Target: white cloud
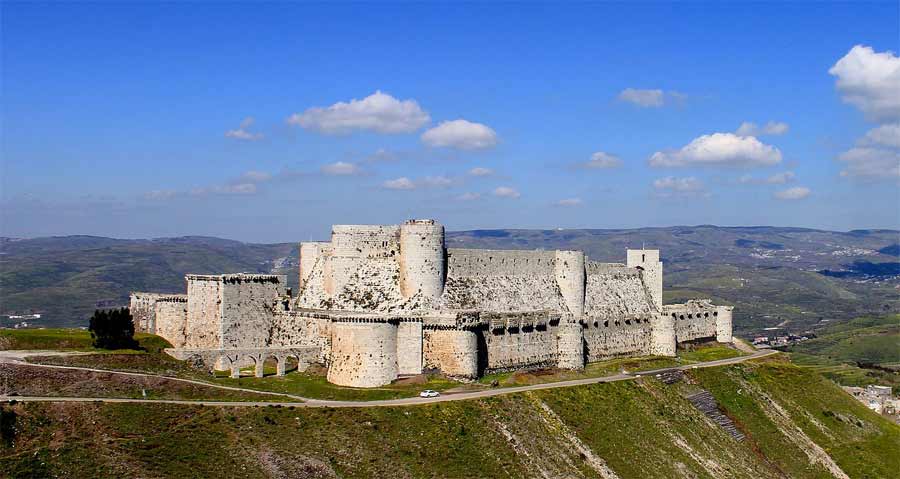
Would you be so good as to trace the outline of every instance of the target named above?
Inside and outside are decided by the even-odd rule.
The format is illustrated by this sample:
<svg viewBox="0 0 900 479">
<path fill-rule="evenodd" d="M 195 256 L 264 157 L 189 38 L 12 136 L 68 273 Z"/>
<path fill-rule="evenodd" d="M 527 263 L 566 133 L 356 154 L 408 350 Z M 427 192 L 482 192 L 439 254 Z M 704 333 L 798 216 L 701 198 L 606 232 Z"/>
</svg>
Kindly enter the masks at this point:
<svg viewBox="0 0 900 479">
<path fill-rule="evenodd" d="M 841 172 L 841 176 L 850 177 L 857 177 L 867 179 L 885 179 L 900 180 L 900 150 L 874 147 L 854 147 L 838 156 L 838 160 L 844 162 L 846 168 Z"/>
<path fill-rule="evenodd" d="M 735 132 L 738 136 L 752 136 L 757 137 L 765 135 L 783 135 L 789 130 L 789 126 L 787 123 L 781 122 L 770 121 L 761 127 L 752 122 L 743 122 Z"/>
<path fill-rule="evenodd" d="M 472 122 L 462 119 L 442 122 L 437 126 L 428 130 L 421 135 L 422 142 L 433 147 L 451 147 L 466 150 L 487 149 L 495 146 L 498 141 L 496 132 L 486 125 Z"/>
<path fill-rule="evenodd" d="M 785 184 L 794 181 L 796 178 L 796 174 L 792 171 L 786 171 L 784 172 L 776 173 L 764 178 L 757 178 L 750 175 L 744 175 L 739 178 L 738 182 L 744 184 Z"/>
<path fill-rule="evenodd" d="M 270 173 L 259 171 L 255 171 L 251 170 L 244 173 L 240 176 L 237 182 L 256 183 L 264 182 L 272 179 L 272 175 Z"/>
<path fill-rule="evenodd" d="M 489 168 L 480 167 L 476 167 L 469 170 L 468 173 L 470 176 L 481 177 L 493 175 L 494 172 L 495 171 Z"/>
<path fill-rule="evenodd" d="M 480 193 L 468 192 L 458 195 L 456 199 L 460 201 L 472 201 L 480 199 L 482 196 Z"/>
<path fill-rule="evenodd" d="M 653 182 L 653 186 L 658 196 L 663 197 L 684 196 L 682 197 L 707 196 L 703 182 L 695 177 L 681 177 L 683 178 L 668 176 L 670 177 L 659 178 Z"/>
<path fill-rule="evenodd" d="M 773 193 L 774 198 L 781 200 L 797 200 L 805 198 L 809 196 L 811 192 L 810 188 L 798 186 L 775 192 L 774 195 Z"/>
<path fill-rule="evenodd" d="M 398 155 L 392 151 L 388 150 L 384 148 L 380 148 L 374 153 L 369 156 L 366 160 L 371 162 L 386 161 L 394 161 L 398 159 Z"/>
<path fill-rule="evenodd" d="M 362 173 L 361 168 L 356 164 L 347 162 L 340 161 L 333 163 L 321 166 L 321 173 L 332 176 L 347 176 L 358 175 Z"/>
<path fill-rule="evenodd" d="M 327 134 L 342 134 L 357 130 L 365 130 L 389 134 L 414 132 L 431 121 L 429 114 L 423 110 L 415 100 L 399 100 L 388 94 L 378 91 L 361 100 L 353 99 L 349 102 L 339 102 L 327 107 L 311 107 L 301 114 L 295 113 L 288 118 L 288 123 Z"/>
<path fill-rule="evenodd" d="M 715 133 L 698 137 L 682 148 L 678 150 L 654 153 L 649 160 L 650 167 L 684 167 L 688 166 L 705 167 L 747 167 L 770 166 L 782 162 L 782 154 L 777 148 L 763 143 L 754 137 L 748 136 L 740 136 L 730 133 Z"/>
<path fill-rule="evenodd" d="M 621 101 L 623 101 L 631 103 L 641 107 L 661 107 L 664 103 L 664 92 L 660 89 L 642 89 L 626 88 L 620 92 L 617 98 Z"/>
<path fill-rule="evenodd" d="M 518 198 L 522 195 L 518 191 L 513 188 L 505 186 L 501 186 L 494 189 L 492 193 L 494 196 L 508 198 Z"/>
<path fill-rule="evenodd" d="M 565 207 L 571 207 L 580 206 L 584 203 L 581 199 L 577 198 L 569 198 L 565 199 L 562 199 L 554 203 L 556 206 Z"/>
<path fill-rule="evenodd" d="M 451 186 L 455 183 L 453 179 L 445 176 L 429 176 L 422 179 L 420 183 L 423 186 L 427 187 L 446 188 Z"/>
<path fill-rule="evenodd" d="M 617 97 L 619 101 L 627 102 L 643 108 L 657 108 L 662 107 L 669 103 L 683 104 L 687 99 L 689 95 L 676 91 L 665 91 L 661 89 L 644 89 L 626 88 L 619 93 Z"/>
<path fill-rule="evenodd" d="M 900 58 L 890 51 L 878 53 L 868 46 L 856 45 L 827 72 L 836 77 L 836 87 L 841 92 L 844 102 L 851 104 L 861 110 L 869 119 L 880 122 L 900 119 L 900 68 Z"/>
<path fill-rule="evenodd" d="M 599 151 L 592 154 L 590 160 L 582 164 L 583 167 L 593 169 L 602 169 L 615 168 L 621 166 L 622 162 L 620 158 L 614 155 L 601 151 Z"/>
<path fill-rule="evenodd" d="M 880 145 L 900 149 L 900 123 L 882 125 L 867 132 L 865 137 L 859 142 L 864 145 Z"/>
<path fill-rule="evenodd" d="M 240 128 L 226 131 L 225 136 L 229 138 L 246 141 L 256 141 L 261 139 L 265 136 L 260 133 L 252 133 L 247 130 L 253 125 L 255 121 L 253 117 L 246 117 L 240 124 Z"/>
<path fill-rule="evenodd" d="M 382 185 L 385 188 L 395 190 L 413 190 L 416 186 L 409 178 L 405 177 L 400 177 L 395 179 L 385 181 Z"/>
</svg>

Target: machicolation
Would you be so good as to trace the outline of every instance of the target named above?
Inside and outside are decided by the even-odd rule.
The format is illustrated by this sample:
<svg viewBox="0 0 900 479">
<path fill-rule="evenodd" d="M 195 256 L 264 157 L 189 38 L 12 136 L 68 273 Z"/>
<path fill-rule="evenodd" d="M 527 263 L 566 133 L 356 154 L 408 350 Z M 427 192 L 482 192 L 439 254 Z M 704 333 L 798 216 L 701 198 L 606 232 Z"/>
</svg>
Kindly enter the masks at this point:
<svg viewBox="0 0 900 479">
<path fill-rule="evenodd" d="M 580 369 L 587 363 L 612 357 L 646 355 L 674 356 L 679 342 L 707 339 L 732 342 L 732 308 L 701 301 L 662 305 L 663 267 L 658 250 L 626 250 L 626 264 L 593 262 L 580 251 L 547 251 L 447 249 L 442 225 L 432 220 L 410 220 L 401 225 L 334 225 L 330 242 L 300 242 L 299 293 L 292 295 L 284 276 L 263 274 L 186 275 L 187 295 L 170 295 L 136 292 L 130 295 L 136 330 L 158 334 L 174 344 L 169 354 L 214 368 L 230 369 L 236 377 L 241 366 L 254 365 L 259 376 L 266 358 L 276 358 L 279 374 L 284 374 L 286 360 L 293 358 L 301 369 L 312 362 L 325 364 L 329 382 L 345 386 L 378 387 L 404 376 L 436 369 L 451 377 L 472 379 L 486 373 L 533 367 Z"/>
</svg>

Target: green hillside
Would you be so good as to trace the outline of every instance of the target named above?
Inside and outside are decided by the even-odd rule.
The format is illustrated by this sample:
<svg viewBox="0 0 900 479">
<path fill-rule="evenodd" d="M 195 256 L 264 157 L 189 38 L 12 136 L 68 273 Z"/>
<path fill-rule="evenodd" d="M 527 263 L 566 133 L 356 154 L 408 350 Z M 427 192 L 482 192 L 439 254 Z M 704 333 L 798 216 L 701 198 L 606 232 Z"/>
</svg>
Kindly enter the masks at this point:
<svg viewBox="0 0 900 479">
<path fill-rule="evenodd" d="M 850 477 L 889 477 L 900 468 L 900 429 L 851 399 L 832 383 L 780 360 L 759 363 L 691 371 L 683 381 L 667 385 L 653 378 L 508 395 L 485 399 L 419 406 L 333 409 L 195 407 L 182 405 L 21 403 L 3 406 L 0 470 L 13 477 L 244 477 L 549 477 L 692 478 L 829 477 L 828 468 L 838 468 Z M 738 442 L 684 398 L 703 387 L 711 392 L 747 438 Z"/>
<path fill-rule="evenodd" d="M 844 385 L 861 386 L 872 384 L 890 385 L 900 389 L 900 314 L 880 317 L 864 317 L 830 326 L 820 331 L 818 337 L 786 348 L 795 363 L 812 369 Z"/>
</svg>

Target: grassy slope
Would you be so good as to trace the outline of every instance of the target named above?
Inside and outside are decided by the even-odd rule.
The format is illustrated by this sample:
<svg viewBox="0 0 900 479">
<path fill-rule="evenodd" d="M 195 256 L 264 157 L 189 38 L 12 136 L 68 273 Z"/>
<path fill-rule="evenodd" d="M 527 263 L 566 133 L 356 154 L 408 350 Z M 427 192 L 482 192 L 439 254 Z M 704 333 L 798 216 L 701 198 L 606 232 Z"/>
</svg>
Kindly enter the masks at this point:
<svg viewBox="0 0 900 479">
<path fill-rule="evenodd" d="M 823 330 L 818 338 L 800 343 L 787 349 L 791 353 L 792 359 L 796 364 L 808 367 L 843 385 L 863 386 L 870 384 L 890 385 L 896 388 L 900 387 L 900 372 L 857 367 L 857 363 L 882 364 L 900 364 L 900 315 L 891 315 L 881 317 L 870 317 L 858 318 L 848 322 L 836 324 Z"/>
<path fill-rule="evenodd" d="M 589 464 L 592 457 L 600 457 L 621 477 L 824 477 L 822 467 L 810 467 L 806 456 L 761 411 L 765 393 L 789 412 L 791 420 L 822 447 L 852 477 L 887 477 L 900 466 L 895 453 L 900 444 L 900 428 L 873 414 L 821 377 L 783 363 L 767 363 L 691 371 L 692 380 L 711 390 L 750 436 L 746 442 L 736 442 L 681 398 L 694 384 L 664 385 L 649 377 L 637 381 L 549 390 L 470 401 L 401 408 L 303 409 L 273 408 L 206 408 L 159 405 L 25 404 L 4 407 L 6 425 L 16 416 L 14 428 L 6 427 L 0 453 L 0 469 L 15 477 L 46 471 L 78 477 L 164 476 L 169 477 L 334 477 L 534 477 L 599 477 Z"/>
<path fill-rule="evenodd" d="M 108 350 L 97 349 L 92 346 L 92 339 L 89 331 L 80 329 L 49 328 L 45 329 L 0 329 L 0 350 L 65 350 L 80 351 L 111 352 Z M 172 347 L 166 340 L 159 336 L 137 332 L 134 337 L 138 342 L 140 347 L 149 352 L 159 352 L 162 348 Z M 128 350 L 114 350 L 118 354 L 128 353 Z"/>
<path fill-rule="evenodd" d="M 785 434 L 786 427 L 772 417 L 778 417 L 770 405 L 773 399 L 789 416 L 789 423 L 797 427 L 830 455 L 843 471 L 854 478 L 891 478 L 900 468 L 900 428 L 869 410 L 830 381 L 786 362 L 770 361 L 763 364 L 750 364 L 705 370 L 695 370 L 690 373 L 701 385 L 711 391 L 718 401 L 749 435 L 756 447 L 790 477 L 829 477 L 822 467 L 803 460 L 806 456 L 803 448 Z"/>
</svg>

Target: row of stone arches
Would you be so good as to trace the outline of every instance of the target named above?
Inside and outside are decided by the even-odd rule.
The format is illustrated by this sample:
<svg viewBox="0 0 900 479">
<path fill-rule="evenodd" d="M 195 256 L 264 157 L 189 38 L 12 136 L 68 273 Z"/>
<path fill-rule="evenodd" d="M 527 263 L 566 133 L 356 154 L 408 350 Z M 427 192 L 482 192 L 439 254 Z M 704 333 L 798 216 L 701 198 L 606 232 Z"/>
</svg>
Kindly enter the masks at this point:
<svg viewBox="0 0 900 479">
<path fill-rule="evenodd" d="M 259 353 L 241 353 L 223 354 L 216 361 L 217 369 L 230 371 L 230 378 L 240 378 L 241 370 L 249 366 L 253 366 L 255 377 L 264 377 L 266 368 L 274 366 L 276 376 L 283 376 L 289 371 L 304 370 L 308 364 L 305 358 L 300 355 L 292 353 L 257 352 Z"/>
</svg>

